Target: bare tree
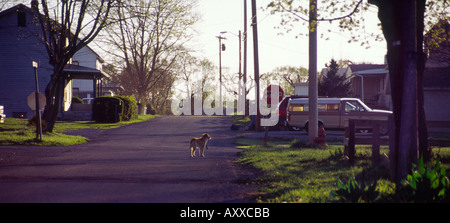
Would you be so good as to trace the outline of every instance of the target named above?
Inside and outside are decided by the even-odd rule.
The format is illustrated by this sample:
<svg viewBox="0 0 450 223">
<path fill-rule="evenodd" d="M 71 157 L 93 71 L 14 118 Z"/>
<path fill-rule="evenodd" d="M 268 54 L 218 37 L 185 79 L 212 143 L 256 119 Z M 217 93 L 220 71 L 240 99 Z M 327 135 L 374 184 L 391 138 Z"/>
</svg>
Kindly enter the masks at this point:
<svg viewBox="0 0 450 223">
<path fill-rule="evenodd" d="M 167 76 L 173 74 L 172 70 L 175 66 L 178 52 L 183 51 L 182 45 L 189 35 L 189 28 L 197 21 L 198 17 L 193 13 L 194 1 L 170 0 L 157 0 L 153 1 L 139 0 L 133 0 L 131 1 L 119 1 L 119 5 L 113 13 L 114 24 L 109 27 L 107 31 L 108 35 L 106 41 L 113 49 L 109 51 L 116 57 L 121 58 L 120 63 L 124 74 L 127 74 L 126 80 L 128 80 L 129 85 L 124 85 L 140 102 L 145 102 L 155 97 L 155 93 L 162 91 L 153 91 L 153 89 L 161 87 L 159 84 L 163 82 L 169 84 L 172 82 Z M 166 86 L 170 89 L 171 85 Z"/>
<path fill-rule="evenodd" d="M 284 81 L 280 81 L 280 85 L 286 95 L 293 95 L 294 93 L 295 87 L 295 83 L 300 82 L 306 82 L 308 78 L 308 69 L 307 69 L 303 67 L 285 66 L 275 68 L 272 72 L 266 73 L 261 75 L 261 80 L 263 80 L 267 81 L 267 85 L 270 85 L 271 82 L 276 81 L 282 80 Z"/>
<path fill-rule="evenodd" d="M 202 94 L 202 101 L 209 95 L 213 93 L 213 89 L 212 85 L 215 81 L 214 74 L 217 69 L 212 62 L 207 59 L 202 59 L 204 60 L 200 60 L 198 65 L 200 70 L 201 74 L 200 86 Z"/>
<path fill-rule="evenodd" d="M 53 73 L 50 81 L 46 87 L 45 91 L 46 97 L 46 106 L 43 114 L 43 118 L 47 123 L 45 131 L 52 132 L 55 123 L 57 119 L 58 113 L 60 107 L 61 91 L 63 87 L 62 81 L 63 77 L 62 73 L 65 66 L 77 51 L 86 46 L 93 41 L 100 31 L 105 27 L 109 12 L 113 4 L 114 0 L 66 0 L 60 1 L 52 10 L 49 6 L 47 0 L 32 0 L 32 8 L 39 23 L 42 29 L 42 37 L 49 59 L 49 64 L 53 66 Z M 89 14 L 91 5 L 97 5 L 96 10 L 94 14 Z M 42 12 L 38 7 L 42 6 Z"/>
</svg>

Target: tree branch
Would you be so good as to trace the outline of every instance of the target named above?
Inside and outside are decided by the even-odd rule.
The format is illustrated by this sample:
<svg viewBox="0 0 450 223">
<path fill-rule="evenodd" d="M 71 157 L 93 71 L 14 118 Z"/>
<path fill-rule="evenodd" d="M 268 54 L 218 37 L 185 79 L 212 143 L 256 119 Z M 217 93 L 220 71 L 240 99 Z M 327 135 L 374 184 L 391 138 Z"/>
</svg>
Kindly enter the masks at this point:
<svg viewBox="0 0 450 223">
<path fill-rule="evenodd" d="M 323 18 L 321 19 L 317 19 L 317 21 L 331 21 L 340 20 L 345 18 L 350 17 L 357 12 L 359 6 L 362 2 L 364 0 L 359 0 L 359 1 L 352 11 L 348 14 L 343 16 L 332 18 L 327 19 Z M 305 18 L 302 16 L 296 13 L 296 12 L 286 8 L 283 4 L 279 4 L 279 5 L 283 10 L 292 14 L 296 17 L 306 22 L 309 22 L 309 19 Z"/>
</svg>

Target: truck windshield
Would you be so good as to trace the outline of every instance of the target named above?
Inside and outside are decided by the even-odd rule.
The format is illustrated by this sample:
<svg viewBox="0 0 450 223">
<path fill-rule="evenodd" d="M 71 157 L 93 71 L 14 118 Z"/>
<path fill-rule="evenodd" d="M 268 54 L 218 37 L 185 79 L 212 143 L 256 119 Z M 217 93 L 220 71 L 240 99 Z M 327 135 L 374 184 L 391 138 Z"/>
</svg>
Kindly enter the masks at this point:
<svg viewBox="0 0 450 223">
<path fill-rule="evenodd" d="M 362 112 L 366 111 L 370 111 L 371 109 L 358 101 L 347 101 L 345 104 L 345 112 L 358 111 Z"/>
</svg>

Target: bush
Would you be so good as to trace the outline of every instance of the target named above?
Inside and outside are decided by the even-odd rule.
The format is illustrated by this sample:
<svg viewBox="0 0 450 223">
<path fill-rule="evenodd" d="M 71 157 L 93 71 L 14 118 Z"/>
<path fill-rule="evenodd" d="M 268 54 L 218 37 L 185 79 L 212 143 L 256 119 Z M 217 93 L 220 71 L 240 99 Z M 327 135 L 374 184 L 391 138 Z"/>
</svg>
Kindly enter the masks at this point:
<svg viewBox="0 0 450 223">
<path fill-rule="evenodd" d="M 290 144 L 290 148 L 296 148 L 300 149 L 305 148 L 322 148 L 322 147 L 322 146 L 315 144 L 311 144 L 308 142 L 303 140 L 293 139 Z M 323 147 L 324 148 L 325 148 L 325 146 Z"/>
<path fill-rule="evenodd" d="M 117 98 L 121 99 L 124 103 L 123 118 L 122 120 L 124 121 L 128 121 L 136 117 L 137 111 L 137 100 L 132 97 L 128 96 L 115 96 L 115 98 Z"/>
<path fill-rule="evenodd" d="M 104 97 L 99 97 L 94 99 L 94 102 L 92 107 L 93 111 L 93 120 L 97 122 L 110 123 L 119 122 L 123 120 L 124 103 L 120 98 L 107 96 L 102 96 Z"/>
<path fill-rule="evenodd" d="M 362 203 L 370 202 L 374 202 L 377 197 L 378 197 L 379 193 L 376 189 L 377 183 L 369 184 L 371 185 L 366 185 L 364 181 L 358 183 L 354 178 L 350 178 L 346 184 L 339 179 L 338 178 L 337 184 L 338 190 L 331 191 L 331 195 L 338 197 L 341 201 L 346 202 L 364 202 Z"/>
<path fill-rule="evenodd" d="M 433 166 L 432 164 L 427 166 L 424 163 L 422 156 L 419 160 L 418 165 L 413 164 L 412 173 L 407 176 L 407 179 L 403 180 L 400 186 L 397 191 L 397 199 L 407 202 L 417 202 L 421 203 L 438 202 L 450 202 L 450 197 L 449 195 L 450 191 L 450 184 L 447 172 L 444 167 L 443 169 L 439 156 Z"/>
<path fill-rule="evenodd" d="M 450 202 L 450 180 L 445 168 L 443 169 L 439 156 L 433 165 L 433 163 L 426 165 L 421 157 L 417 165 L 413 163 L 411 173 L 400 184 L 396 185 L 394 193 L 382 194 L 379 198 L 381 187 L 377 187 L 377 182 L 368 186 L 365 185 L 364 182 L 360 183 L 353 178 L 349 179 L 347 185 L 338 179 L 337 185 L 338 189 L 331 192 L 331 195 L 340 198 L 340 201 L 349 202 L 406 202 L 423 203 L 446 202 Z"/>
</svg>

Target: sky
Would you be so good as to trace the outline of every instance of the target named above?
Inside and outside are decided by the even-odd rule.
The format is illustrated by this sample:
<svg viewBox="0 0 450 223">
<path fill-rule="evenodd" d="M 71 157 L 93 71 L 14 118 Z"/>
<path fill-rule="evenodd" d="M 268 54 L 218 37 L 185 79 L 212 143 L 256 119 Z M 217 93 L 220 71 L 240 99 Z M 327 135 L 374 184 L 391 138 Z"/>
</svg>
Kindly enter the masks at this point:
<svg viewBox="0 0 450 223">
<path fill-rule="evenodd" d="M 239 64 L 239 43 L 237 35 L 239 30 L 244 31 L 244 19 L 243 0 L 198 0 L 196 11 L 201 15 L 201 19 L 195 26 L 195 32 L 192 39 L 187 43 L 187 47 L 193 50 L 196 57 L 200 59 L 207 58 L 219 68 L 219 44 L 217 36 L 221 35 L 227 39 L 222 41 L 226 46 L 226 51 L 222 51 L 222 73 L 238 74 Z M 300 33 L 307 33 L 307 26 L 300 23 L 294 24 L 294 30 L 290 33 L 279 35 L 283 30 L 274 28 L 280 24 L 280 14 L 270 15 L 269 10 L 263 10 L 271 0 L 257 0 L 259 66 L 260 74 L 272 71 L 278 66 L 300 66 L 308 68 L 308 36 L 304 35 L 295 38 Z M 350 60 L 355 63 L 363 62 L 383 64 L 386 52 L 386 46 L 385 42 L 370 41 L 371 47 L 367 49 L 359 43 L 347 43 L 351 36 L 349 32 L 342 32 L 337 29 L 338 23 L 320 22 L 318 28 L 318 37 L 323 34 L 331 39 L 318 38 L 318 67 L 319 72 L 332 58 L 336 60 Z M 371 6 L 368 11 L 355 15 L 356 20 L 360 15 L 365 17 L 365 33 L 382 33 L 377 24 L 379 22 L 376 14 L 378 10 L 376 6 Z M 251 0 L 247 0 L 248 45 L 247 62 L 248 66 L 247 73 L 252 76 L 254 72 L 253 63 L 253 39 L 251 23 Z M 326 30 L 333 30 L 331 34 Z M 227 30 L 226 34 L 220 33 Z M 95 48 L 94 44 L 90 46 Z"/>
<path fill-rule="evenodd" d="M 237 34 L 244 29 L 243 0 L 199 0 L 197 10 L 202 16 L 201 20 L 195 25 L 196 33 L 193 39 L 187 44 L 195 51 L 195 55 L 200 58 L 206 58 L 219 66 L 219 42 L 217 36 L 222 35 L 228 39 L 222 41 L 226 46 L 226 51 L 222 51 L 222 62 L 223 72 L 238 73 L 239 63 L 239 43 Z M 266 7 L 270 0 L 257 0 L 259 66 L 260 74 L 271 71 L 280 66 L 300 66 L 308 68 L 308 38 L 305 34 L 296 38 L 298 33 L 307 33 L 307 25 L 296 23 L 292 32 L 282 35 L 277 34 L 284 31 L 273 27 L 280 25 L 280 15 L 270 15 L 269 11 L 261 9 Z M 318 28 L 318 70 L 320 71 L 332 58 L 336 60 L 350 60 L 355 63 L 360 62 L 383 64 L 386 51 L 385 41 L 378 42 L 372 41 L 369 49 L 360 46 L 360 43 L 347 43 L 351 33 L 345 32 L 339 32 L 337 23 L 320 22 Z M 372 5 L 368 10 L 354 17 L 365 16 L 365 28 L 364 32 L 369 33 L 373 32 L 381 34 L 381 30 L 378 26 L 377 7 Z M 248 74 L 253 75 L 253 39 L 251 23 L 251 0 L 247 0 L 248 50 Z M 331 39 L 320 38 L 322 33 Z M 333 30 L 331 35 L 327 30 Z M 226 34 L 220 33 L 227 30 Z"/>
</svg>

